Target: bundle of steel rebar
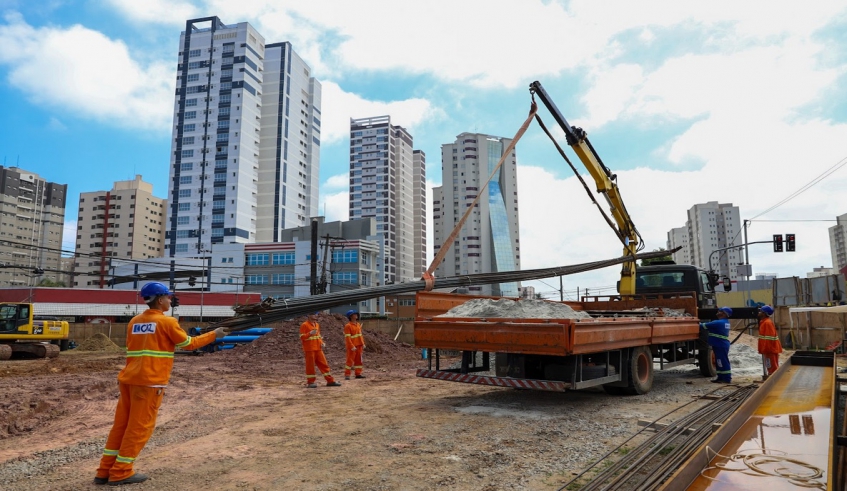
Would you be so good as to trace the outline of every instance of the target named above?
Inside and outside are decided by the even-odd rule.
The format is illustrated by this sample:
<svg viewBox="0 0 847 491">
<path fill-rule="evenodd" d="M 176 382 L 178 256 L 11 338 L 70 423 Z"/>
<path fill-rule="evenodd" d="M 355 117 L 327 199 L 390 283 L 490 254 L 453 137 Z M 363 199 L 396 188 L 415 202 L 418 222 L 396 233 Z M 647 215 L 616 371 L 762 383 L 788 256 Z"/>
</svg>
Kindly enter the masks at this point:
<svg viewBox="0 0 847 491">
<path fill-rule="evenodd" d="M 727 386 L 718 391 L 721 395 L 708 404 L 668 424 L 638 446 L 627 450 L 625 455 L 610 463 L 589 482 L 579 486 L 580 491 L 607 490 L 646 490 L 658 489 L 664 480 L 680 467 L 712 434 L 713 425 L 725 422 L 758 387 L 753 384 L 739 387 Z M 581 475 L 561 487 L 560 490 L 568 489 L 589 469 L 585 469 Z M 593 467 L 602 462 L 605 458 L 595 463 Z"/>
<path fill-rule="evenodd" d="M 427 290 L 426 283 L 423 279 L 409 282 L 337 292 L 283 300 L 265 299 L 262 303 L 245 305 L 236 309 L 236 316 L 205 327 L 204 332 L 223 326 L 232 332 L 262 325 L 337 306 L 349 304 L 373 298 Z M 570 275 L 603 268 L 639 259 L 652 259 L 665 256 L 671 251 L 657 251 L 631 256 L 622 256 L 617 258 L 573 265 L 530 270 L 478 274 L 440 278 L 435 278 L 433 288 L 437 289 L 522 281 Z"/>
</svg>

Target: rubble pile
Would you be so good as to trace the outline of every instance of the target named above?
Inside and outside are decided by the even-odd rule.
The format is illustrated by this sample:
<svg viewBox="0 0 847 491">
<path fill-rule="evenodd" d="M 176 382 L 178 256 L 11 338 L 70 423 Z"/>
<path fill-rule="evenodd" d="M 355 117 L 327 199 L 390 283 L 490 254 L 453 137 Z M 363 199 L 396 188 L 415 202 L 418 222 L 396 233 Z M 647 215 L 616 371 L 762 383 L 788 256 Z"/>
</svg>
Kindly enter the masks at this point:
<svg viewBox="0 0 847 491">
<path fill-rule="evenodd" d="M 534 299 L 525 299 L 516 301 L 505 298 L 496 300 L 490 299 L 473 299 L 455 307 L 438 317 L 504 318 L 564 319 L 588 319 L 592 317 L 587 313 L 575 310 L 565 304 Z"/>
</svg>

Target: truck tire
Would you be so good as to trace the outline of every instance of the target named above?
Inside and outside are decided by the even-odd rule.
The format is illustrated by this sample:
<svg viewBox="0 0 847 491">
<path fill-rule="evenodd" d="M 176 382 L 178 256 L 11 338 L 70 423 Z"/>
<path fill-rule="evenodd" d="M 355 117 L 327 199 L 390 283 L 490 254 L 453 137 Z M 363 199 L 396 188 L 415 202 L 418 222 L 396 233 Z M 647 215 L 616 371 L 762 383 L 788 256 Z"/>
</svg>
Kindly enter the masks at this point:
<svg viewBox="0 0 847 491">
<path fill-rule="evenodd" d="M 703 376 L 712 378 L 717 376 L 716 369 L 715 357 L 712 349 L 705 340 L 701 339 L 697 341 L 698 351 L 697 357 L 700 374 Z"/>
<path fill-rule="evenodd" d="M 643 395 L 651 390 L 654 378 L 652 353 L 649 347 L 641 346 L 632 349 L 627 360 L 628 368 L 626 378 L 626 386 L 611 384 L 607 384 L 603 386 L 604 390 L 611 395 Z"/>
</svg>

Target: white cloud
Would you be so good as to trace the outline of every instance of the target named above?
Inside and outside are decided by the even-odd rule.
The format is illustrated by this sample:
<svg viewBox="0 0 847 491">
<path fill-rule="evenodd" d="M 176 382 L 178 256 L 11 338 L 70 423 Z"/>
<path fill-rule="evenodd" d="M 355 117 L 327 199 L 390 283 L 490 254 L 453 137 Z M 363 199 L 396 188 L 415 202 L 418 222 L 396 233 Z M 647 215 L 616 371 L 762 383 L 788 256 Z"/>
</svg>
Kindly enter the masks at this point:
<svg viewBox="0 0 847 491">
<path fill-rule="evenodd" d="M 356 94 L 344 91 L 339 85 L 333 82 L 322 82 L 322 141 L 329 143 L 349 138 L 350 124 L 350 119 L 376 116 L 391 115 L 392 124 L 402 126 L 413 132 L 415 126 L 428 119 L 440 117 L 441 111 L 436 109 L 426 99 L 414 98 L 389 102 L 368 100 Z"/>
<path fill-rule="evenodd" d="M 587 196 L 575 177 L 560 178 L 541 168 L 530 165 L 518 165 L 518 176 L 520 208 L 522 268 L 527 269 L 567 265 L 616 257 L 622 255 L 622 246 Z M 741 173 L 721 184 L 708 177 L 715 174 L 709 169 L 685 172 L 668 172 L 646 169 L 618 172 L 620 192 L 634 222 L 642 234 L 648 252 L 666 245 L 667 231 L 685 224 L 687 210 L 695 204 L 709 201 L 730 202 L 740 207 L 742 218 L 752 217 L 757 210 L 763 210 L 806 183 L 790 179 L 774 193 L 769 186 L 757 186 L 759 180 L 751 173 Z M 797 235 L 798 247 L 795 253 L 773 254 L 768 244 L 750 246 L 750 260 L 755 272 L 775 272 L 784 276 L 803 275 L 815 267 L 832 265 L 828 247 L 819 247 L 828 244 L 827 227 L 834 225 L 817 222 L 779 222 L 755 221 L 748 230 L 748 241 L 768 240 L 776 233 L 793 233 Z M 775 211 L 762 219 L 803 220 L 810 217 L 831 218 L 843 211 L 843 204 L 836 199 L 836 194 L 847 185 L 847 170 L 842 170 L 823 183 L 793 200 L 790 209 Z M 593 285 L 613 286 L 619 278 L 619 267 L 610 268 L 564 278 L 566 290 Z M 590 176 L 584 175 L 589 187 L 595 189 Z M 608 213 L 606 201 L 598 196 L 598 200 Z M 832 199 L 821 198 L 823 193 Z"/>
<path fill-rule="evenodd" d="M 203 15 L 192 3 L 174 0 L 145 0 L 140 2 L 136 0 L 108 0 L 106 1 L 127 17 L 140 23 L 149 23 L 153 22 L 178 26 L 184 26 L 187 19 L 197 18 Z"/>
<path fill-rule="evenodd" d="M 324 184 L 324 190 L 347 189 L 349 185 L 349 175 L 345 173 L 346 174 L 339 174 L 329 177 Z"/>
<path fill-rule="evenodd" d="M 67 131 L 67 126 L 62 123 L 59 119 L 55 117 L 51 117 L 47 126 L 50 130 L 57 131 Z"/>
<path fill-rule="evenodd" d="M 0 25 L 0 63 L 9 66 L 9 83 L 21 91 L 37 105 L 57 107 L 89 116 L 101 121 L 115 121 L 124 126 L 159 129 L 170 125 L 173 94 L 173 64 L 158 63 L 142 66 L 132 58 L 127 47 L 123 42 L 110 39 L 99 32 L 77 25 L 65 29 L 49 27 L 35 28 L 29 25 L 17 14 L 8 14 L 5 19 L 7 24 Z"/>
<path fill-rule="evenodd" d="M 346 191 L 333 193 L 321 193 L 321 199 L 320 208 L 323 212 L 326 222 L 337 221 L 345 221 L 349 219 L 349 193 Z"/>
<path fill-rule="evenodd" d="M 213 12 L 226 22 L 250 21 L 270 41 L 290 40 L 296 49 L 320 75 L 334 77 L 343 72 L 398 71 L 411 74 L 431 74 L 440 79 L 487 87 L 517 87 L 533 79 L 549 77 L 580 66 L 590 66 L 603 57 L 618 54 L 622 48 L 615 38 L 623 33 L 635 32 L 639 41 L 648 45 L 656 42 L 657 31 L 673 28 L 708 33 L 707 45 L 733 50 L 740 44 L 776 42 L 782 37 L 800 32 L 809 33 L 831 21 L 845 6 L 836 0 L 817 2 L 814 9 L 798 9 L 792 3 L 748 2 L 742 5 L 728 1 L 697 4 L 676 2 L 672 0 L 655 1 L 646 6 L 642 3 L 623 0 L 613 2 L 573 1 L 564 6 L 558 2 L 515 0 L 469 0 L 454 3 L 444 0 L 410 3 L 385 0 L 368 2 L 366 12 L 361 4 L 342 0 L 315 2 L 275 2 L 268 0 L 209 0 L 198 3 L 200 12 Z M 175 15 L 167 11 L 159 18 L 154 14 L 166 10 L 159 0 L 151 7 L 140 7 L 127 0 L 113 0 L 123 14 L 137 20 L 172 23 Z"/>
</svg>

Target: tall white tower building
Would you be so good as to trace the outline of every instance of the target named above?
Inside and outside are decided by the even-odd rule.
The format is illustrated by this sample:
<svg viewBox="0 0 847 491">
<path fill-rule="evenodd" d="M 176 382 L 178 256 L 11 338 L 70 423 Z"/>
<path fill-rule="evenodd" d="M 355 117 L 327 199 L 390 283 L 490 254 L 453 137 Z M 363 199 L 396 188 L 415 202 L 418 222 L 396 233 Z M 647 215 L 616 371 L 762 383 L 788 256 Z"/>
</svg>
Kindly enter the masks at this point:
<svg viewBox="0 0 847 491">
<path fill-rule="evenodd" d="M 217 16 L 188 20 L 180 41 L 169 188 L 166 242 L 166 256 L 204 256 L 215 243 L 253 243 L 259 241 L 273 241 L 281 229 L 307 224 L 310 216 L 317 213 L 318 191 L 320 84 L 309 75 L 310 70 L 293 51 L 289 43 L 265 44 L 265 39 L 248 23 L 225 25 Z"/>
<path fill-rule="evenodd" d="M 688 212 L 688 219 L 686 225 L 688 231 L 689 257 L 691 264 L 707 270 L 714 270 L 724 277 L 728 277 L 733 281 L 737 280 L 736 265 L 744 263 L 743 248 L 720 251 L 726 247 L 743 244 L 741 233 L 742 226 L 739 208 L 730 204 L 720 204 L 715 201 L 706 203 L 694 205 Z"/>
<path fill-rule="evenodd" d="M 424 253 L 426 219 L 422 202 L 425 198 L 425 154 L 413 150 L 413 138 L 405 128 L 391 124 L 390 116 L 351 119 L 350 162 L 350 184 L 349 215 L 351 220 L 374 217 L 377 223 L 375 232 L 383 236 L 385 251 L 385 283 L 420 279 L 425 258 Z"/>
<path fill-rule="evenodd" d="M 691 264 L 690 254 L 688 241 L 689 237 L 688 227 L 677 227 L 668 232 L 667 237 L 667 249 L 672 250 L 678 247 L 682 247 L 680 250 L 672 254 L 673 261 L 678 264 Z"/>
<path fill-rule="evenodd" d="M 828 229 L 829 235 L 832 258 L 832 266 L 837 272 L 846 267 L 847 267 L 847 214 L 843 214 L 836 217 L 837 224 Z"/>
<path fill-rule="evenodd" d="M 448 276 L 520 270 L 520 247 L 518 202 L 516 172 L 516 157 L 514 151 L 504 162 L 499 171 L 488 185 L 453 245 L 436 271 L 436 276 Z M 442 144 L 442 186 L 433 188 L 433 216 L 434 254 L 438 254 L 440 246 L 451 232 L 478 194 L 510 143 L 511 139 L 475 133 L 461 133 L 453 144 Z M 519 296 L 520 283 L 471 286 L 469 290 L 474 294 L 513 296 Z"/>
</svg>

